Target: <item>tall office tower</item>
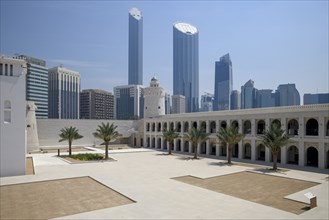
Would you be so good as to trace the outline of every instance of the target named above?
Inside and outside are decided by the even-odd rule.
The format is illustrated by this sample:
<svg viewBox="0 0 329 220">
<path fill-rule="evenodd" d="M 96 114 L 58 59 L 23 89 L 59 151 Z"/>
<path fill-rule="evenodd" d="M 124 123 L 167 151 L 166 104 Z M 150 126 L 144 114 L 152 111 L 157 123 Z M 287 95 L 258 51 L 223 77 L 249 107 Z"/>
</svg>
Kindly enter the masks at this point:
<svg viewBox="0 0 329 220">
<path fill-rule="evenodd" d="M 311 94 L 307 93 L 309 94 L 304 94 L 303 101 L 304 99 L 304 105 L 313 104 L 320 104 L 329 103 L 329 93 L 323 93 Z"/>
<path fill-rule="evenodd" d="M 153 77 L 150 82 L 150 86 L 145 88 L 144 91 L 144 118 L 157 117 L 155 116 L 165 115 L 165 93 L 163 88 L 159 86 L 159 84 L 158 80 L 154 77 Z"/>
<path fill-rule="evenodd" d="M 181 95 L 173 95 L 172 98 L 172 114 L 186 113 L 184 112 L 186 112 L 185 107 L 186 106 L 185 101 L 185 97 Z"/>
<path fill-rule="evenodd" d="M 129 12 L 129 49 L 128 54 L 129 52 L 128 69 L 128 84 L 131 85 L 142 85 L 143 83 L 143 19 L 140 11 L 136 8 L 132 8 Z"/>
<path fill-rule="evenodd" d="M 274 92 L 273 94 L 271 89 L 262 89 L 260 90 L 256 90 L 256 106 L 254 107 L 259 108 L 274 107 L 276 106 L 276 102 L 275 100 L 276 96 Z"/>
<path fill-rule="evenodd" d="M 229 109 L 233 110 L 240 109 L 241 107 L 241 95 L 239 91 L 237 90 L 232 90 L 231 95 L 231 108 Z"/>
<path fill-rule="evenodd" d="M 256 90 L 254 87 L 254 81 L 250 80 L 243 85 L 245 86 L 241 86 L 241 109 L 244 109 L 255 108 L 256 96 Z"/>
<path fill-rule="evenodd" d="M 144 117 L 144 87 L 140 85 L 123 85 L 125 86 L 120 86 L 114 87 L 114 109 L 115 119 L 124 120 L 130 120 L 142 118 Z"/>
<path fill-rule="evenodd" d="M 197 112 L 199 109 L 199 62 L 198 39 L 198 32 L 197 28 L 189 24 L 185 23 L 175 23 L 173 27 L 173 94 L 185 96 L 186 112 Z"/>
<path fill-rule="evenodd" d="M 215 80 L 214 101 L 214 109 L 215 111 L 220 110 L 229 110 L 231 105 L 230 100 L 231 102 L 230 98 L 233 86 L 232 71 L 232 62 L 231 62 L 229 54 L 226 54 L 220 58 L 220 61 L 215 62 Z"/>
<path fill-rule="evenodd" d="M 171 95 L 169 93 L 165 93 L 165 114 L 171 114 Z"/>
<path fill-rule="evenodd" d="M 20 175 L 25 175 L 26 161 L 26 130 L 27 126 L 26 121 L 26 94 L 25 96 L 26 88 L 25 89 L 26 81 L 26 62 L 23 60 L 1 56 L 0 57 L 0 177 Z"/>
<path fill-rule="evenodd" d="M 52 68 L 48 70 L 48 97 L 49 103 L 48 114 L 49 118 L 66 119 L 79 119 L 79 106 L 80 98 L 79 100 L 80 90 L 80 76 L 79 72 L 73 71 L 68 69 L 61 66 L 57 66 Z"/>
<path fill-rule="evenodd" d="M 96 89 L 90 89 L 86 90 L 83 90 L 80 94 L 80 118 L 83 119 L 114 119 L 114 95 L 110 92 L 102 90 Z"/>
<path fill-rule="evenodd" d="M 213 107 L 214 95 L 209 93 L 205 93 L 205 94 L 201 96 L 201 110 L 202 112 L 213 111 Z"/>
<path fill-rule="evenodd" d="M 283 85 L 279 85 L 276 91 L 276 99 L 277 97 L 276 104 L 278 106 L 287 106 L 300 105 L 300 96 L 298 91 L 295 86 L 295 84 L 281 84 Z"/>
<path fill-rule="evenodd" d="M 46 62 L 43 60 L 31 57 L 24 55 L 20 55 L 15 58 L 25 60 L 27 63 L 26 87 L 26 100 L 34 102 L 37 108 L 35 112 L 36 114 L 36 118 L 48 118 L 48 70 L 46 67 Z"/>
</svg>

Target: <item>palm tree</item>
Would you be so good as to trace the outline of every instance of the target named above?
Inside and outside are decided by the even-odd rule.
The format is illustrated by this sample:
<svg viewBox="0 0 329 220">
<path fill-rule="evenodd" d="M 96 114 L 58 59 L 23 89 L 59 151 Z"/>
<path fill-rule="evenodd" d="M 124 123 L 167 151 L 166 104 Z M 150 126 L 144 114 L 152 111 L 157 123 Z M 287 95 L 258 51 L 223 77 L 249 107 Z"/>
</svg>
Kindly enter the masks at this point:
<svg viewBox="0 0 329 220">
<path fill-rule="evenodd" d="M 105 158 L 107 161 L 108 157 L 108 146 L 111 141 L 113 141 L 120 136 L 121 136 L 116 130 L 117 126 L 115 126 L 112 122 L 111 126 L 109 123 L 106 124 L 102 122 L 101 125 L 98 125 L 98 129 L 93 133 L 94 137 L 98 138 L 103 140 L 105 145 Z"/>
<path fill-rule="evenodd" d="M 174 140 L 175 139 L 179 137 L 179 134 L 175 131 L 177 130 L 168 129 L 164 128 L 163 131 L 163 136 L 166 141 L 169 142 L 168 153 L 170 156 L 171 154 L 172 147 Z"/>
<path fill-rule="evenodd" d="M 228 158 L 228 164 L 231 164 L 231 160 L 232 152 L 234 145 L 241 141 L 244 135 L 240 133 L 239 134 L 238 128 L 233 126 L 230 126 L 226 128 L 221 127 L 219 131 L 218 131 L 216 135 L 220 142 L 227 146 L 228 152 L 227 156 Z"/>
<path fill-rule="evenodd" d="M 207 140 L 208 139 L 210 134 L 207 133 L 202 129 L 193 128 L 188 131 L 188 132 L 183 135 L 183 139 L 192 143 L 192 147 L 194 151 L 194 159 L 197 159 L 197 150 L 198 144 L 199 144 Z"/>
<path fill-rule="evenodd" d="M 287 135 L 285 131 L 281 129 L 279 125 L 275 123 L 273 123 L 268 130 L 265 131 L 263 135 L 259 136 L 264 145 L 270 149 L 272 153 L 273 161 L 273 170 L 276 171 L 277 169 L 277 161 L 278 153 L 283 146 L 287 145 L 290 141 L 289 142 L 290 137 Z"/>
<path fill-rule="evenodd" d="M 83 137 L 83 136 L 78 133 L 78 129 L 74 127 L 70 126 L 69 128 L 66 127 L 61 129 L 60 132 L 59 137 L 62 138 L 58 141 L 61 142 L 67 140 L 68 140 L 69 148 L 69 156 L 73 155 L 72 154 L 71 146 L 73 141 L 73 140 L 80 139 Z"/>
</svg>

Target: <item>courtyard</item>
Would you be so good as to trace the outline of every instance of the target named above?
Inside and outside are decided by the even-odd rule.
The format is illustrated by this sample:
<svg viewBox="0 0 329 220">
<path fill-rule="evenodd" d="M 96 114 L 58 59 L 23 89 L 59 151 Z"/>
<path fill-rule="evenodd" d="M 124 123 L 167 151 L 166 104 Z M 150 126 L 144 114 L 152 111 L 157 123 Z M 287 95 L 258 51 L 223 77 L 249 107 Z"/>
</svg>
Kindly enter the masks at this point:
<svg viewBox="0 0 329 220">
<path fill-rule="evenodd" d="M 72 182 L 67 190 L 63 188 L 58 188 L 51 190 L 51 186 L 36 187 L 32 190 L 25 188 L 26 193 L 18 194 L 4 203 L 11 203 L 11 207 L 19 205 L 21 201 L 33 203 L 34 199 L 51 199 L 52 203 L 48 205 L 44 205 L 32 212 L 46 212 L 51 209 L 58 210 L 51 218 L 66 219 L 328 219 L 328 174 L 317 173 L 285 168 L 285 172 L 268 172 L 262 167 L 245 165 L 241 163 L 231 166 L 226 166 L 224 160 L 205 158 L 194 160 L 178 155 L 168 156 L 164 152 L 147 149 L 124 149 L 111 151 L 110 156 L 116 161 L 109 163 L 94 163 L 70 164 L 57 157 L 56 153 L 38 154 L 28 155 L 33 157 L 35 175 L 30 175 L 1 178 L 1 191 L 7 187 L 32 185 L 66 179 L 72 180 L 81 178 L 88 179 L 91 185 L 85 185 Z M 79 210 L 67 212 L 59 206 L 65 194 L 78 196 L 76 201 L 91 201 L 99 196 L 88 193 L 94 188 L 93 184 L 106 192 L 101 193 L 101 202 L 91 202 L 99 205 L 93 207 L 79 202 L 75 204 L 66 203 L 68 210 Z M 317 196 L 318 207 L 308 210 L 309 200 L 303 195 L 309 191 Z M 115 203 L 111 196 L 106 196 L 109 189 L 127 199 L 125 205 Z M 272 198 L 277 205 L 272 205 L 262 201 L 262 195 L 267 198 Z M 178 179 L 187 176 L 198 183 L 192 184 Z M 287 209 L 288 205 L 283 201 L 291 201 L 293 205 L 299 204 L 297 208 Z M 265 177 L 265 179 L 256 181 L 258 176 Z M 44 198 L 39 196 L 38 191 L 43 192 Z M 75 193 L 75 188 L 80 188 L 80 193 Z M 11 216 L 0 216 L 4 219 Z M 98 153 L 102 151 L 98 149 L 94 152 Z M 3 205 L 1 205 L 1 213 L 3 213 Z M 5 195 L 1 193 L 1 200 Z M 58 216 L 59 211 L 64 213 Z M 277 191 L 273 190 L 274 185 Z M 105 202 L 112 202 L 112 205 Z"/>
</svg>

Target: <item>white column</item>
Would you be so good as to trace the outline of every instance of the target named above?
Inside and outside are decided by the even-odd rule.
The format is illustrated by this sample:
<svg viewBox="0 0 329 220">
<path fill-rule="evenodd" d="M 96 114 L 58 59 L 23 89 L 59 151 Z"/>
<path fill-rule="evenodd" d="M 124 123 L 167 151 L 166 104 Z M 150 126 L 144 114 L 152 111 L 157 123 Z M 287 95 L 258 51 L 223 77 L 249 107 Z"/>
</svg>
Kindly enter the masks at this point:
<svg viewBox="0 0 329 220">
<path fill-rule="evenodd" d="M 251 141 L 251 160 L 254 161 L 256 160 L 256 143 L 255 138 L 252 138 Z"/>
<path fill-rule="evenodd" d="M 216 144 L 216 157 L 219 157 L 220 151 L 220 149 L 219 144 Z"/>
<path fill-rule="evenodd" d="M 286 160 L 287 156 L 287 146 L 283 146 L 282 148 L 281 146 L 281 162 L 282 166 L 284 164 L 286 164 L 287 158 Z"/>
<path fill-rule="evenodd" d="M 177 142 L 176 141 L 178 140 L 174 139 L 173 143 L 174 145 L 174 151 L 177 151 Z"/>
<path fill-rule="evenodd" d="M 244 158 L 243 157 L 243 145 L 242 140 L 237 144 L 239 145 L 238 150 L 239 148 L 238 157 L 240 159 Z"/>
<path fill-rule="evenodd" d="M 265 147 L 265 160 L 266 162 L 270 162 L 271 153 L 269 148 L 267 147 Z"/>
<path fill-rule="evenodd" d="M 206 155 L 210 155 L 210 141 L 209 138 L 206 142 Z"/>
<path fill-rule="evenodd" d="M 192 145 L 190 141 L 189 143 L 189 153 L 192 153 L 193 148 L 192 150 Z"/>
<path fill-rule="evenodd" d="M 325 158 L 327 155 L 326 151 L 325 150 L 324 142 L 319 142 L 318 151 L 318 162 L 319 160 L 318 166 L 319 168 L 324 169 L 325 167 L 325 162 L 326 162 Z"/>
<path fill-rule="evenodd" d="M 298 165 L 301 166 L 305 166 L 305 151 L 304 147 L 305 149 L 304 143 L 303 141 L 299 141 L 298 146 L 298 150 L 299 158 Z"/>
</svg>

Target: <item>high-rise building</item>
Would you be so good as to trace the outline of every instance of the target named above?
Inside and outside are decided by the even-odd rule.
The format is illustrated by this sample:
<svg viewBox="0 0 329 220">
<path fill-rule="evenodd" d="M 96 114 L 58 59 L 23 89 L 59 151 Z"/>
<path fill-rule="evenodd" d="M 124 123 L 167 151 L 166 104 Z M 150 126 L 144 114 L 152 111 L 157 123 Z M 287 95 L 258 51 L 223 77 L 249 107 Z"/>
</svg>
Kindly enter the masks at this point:
<svg viewBox="0 0 329 220">
<path fill-rule="evenodd" d="M 256 103 L 255 107 L 258 108 L 275 107 L 276 105 L 276 94 L 272 92 L 274 90 L 268 89 L 262 89 L 260 90 L 256 90 Z"/>
<path fill-rule="evenodd" d="M 172 114 L 176 114 L 183 113 L 187 112 L 185 110 L 185 97 L 181 95 L 173 95 L 172 98 Z"/>
<path fill-rule="evenodd" d="M 233 90 L 231 93 L 231 108 L 229 109 L 233 110 L 240 109 L 241 107 L 241 95 L 239 91 L 237 90 Z"/>
<path fill-rule="evenodd" d="M 144 87 L 140 85 L 123 85 L 125 86 L 120 86 L 114 87 L 114 107 L 115 119 L 124 120 L 130 120 L 142 118 L 144 117 Z"/>
<path fill-rule="evenodd" d="M 279 85 L 276 91 L 276 98 L 277 98 L 276 102 L 276 106 L 287 106 L 300 105 L 300 96 L 298 91 L 295 86 L 295 84 L 282 84 L 280 85 Z"/>
<path fill-rule="evenodd" d="M 131 85 L 143 85 L 143 18 L 141 12 L 136 8 L 132 8 L 129 12 L 129 49 L 128 54 L 129 52 L 128 69 L 128 84 Z"/>
<path fill-rule="evenodd" d="M 214 101 L 214 109 L 215 111 L 220 110 L 229 110 L 231 105 L 230 100 L 231 102 L 230 98 L 233 86 L 232 71 L 232 62 L 231 62 L 229 54 L 226 54 L 220 58 L 220 61 L 215 62 L 215 80 Z"/>
<path fill-rule="evenodd" d="M 256 90 L 254 87 L 254 81 L 252 81 L 251 79 L 245 83 L 244 86 L 241 86 L 241 109 L 246 109 L 255 108 L 256 96 Z"/>
<path fill-rule="evenodd" d="M 213 107 L 214 95 L 209 93 L 204 93 L 201 97 L 201 110 L 202 112 L 213 111 Z"/>
<path fill-rule="evenodd" d="M 171 102 L 171 95 L 169 93 L 165 93 L 165 114 L 171 114 L 171 105 L 172 107 Z"/>
<path fill-rule="evenodd" d="M 199 60 L 198 37 L 198 32 L 197 28 L 189 24 L 185 23 L 175 23 L 173 27 L 173 94 L 185 96 L 186 112 L 197 112 L 199 109 Z"/>
<path fill-rule="evenodd" d="M 83 119 L 114 119 L 114 95 L 110 92 L 102 90 L 96 89 L 90 89 L 86 90 L 82 90 L 80 94 L 80 118 Z"/>
<path fill-rule="evenodd" d="M 304 94 L 303 101 L 304 99 L 304 105 L 313 104 L 320 104 L 329 103 L 329 93 L 322 93 L 312 94 L 306 93 L 308 94 Z"/>
<path fill-rule="evenodd" d="M 35 111 L 36 115 L 36 118 L 48 118 L 48 70 L 46 67 L 46 62 L 43 60 L 24 55 L 20 55 L 15 58 L 25 60 L 27 63 L 26 87 L 26 101 L 33 101 L 37 107 Z"/>
<path fill-rule="evenodd" d="M 80 76 L 79 72 L 67 69 L 61 66 L 57 66 L 52 68 L 48 70 L 48 97 L 49 103 L 48 114 L 49 118 L 66 119 L 79 119 L 79 106 L 80 98 L 79 100 L 80 90 Z"/>
<path fill-rule="evenodd" d="M 145 88 L 144 91 L 144 118 L 154 117 L 162 115 L 165 115 L 165 101 L 164 96 L 165 98 L 165 93 L 163 88 L 159 86 L 159 84 L 158 80 L 154 77 L 153 77 L 150 82 L 150 86 Z"/>
</svg>

